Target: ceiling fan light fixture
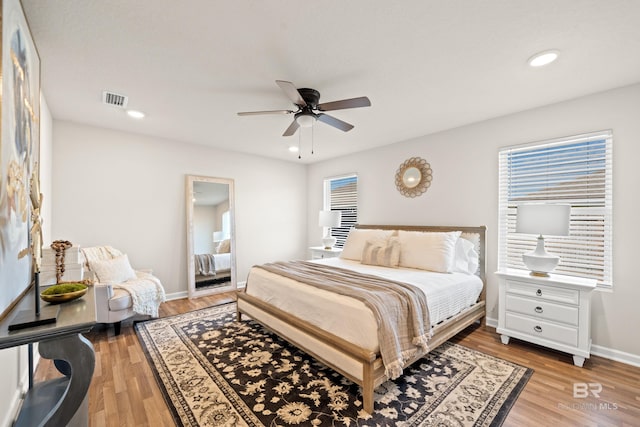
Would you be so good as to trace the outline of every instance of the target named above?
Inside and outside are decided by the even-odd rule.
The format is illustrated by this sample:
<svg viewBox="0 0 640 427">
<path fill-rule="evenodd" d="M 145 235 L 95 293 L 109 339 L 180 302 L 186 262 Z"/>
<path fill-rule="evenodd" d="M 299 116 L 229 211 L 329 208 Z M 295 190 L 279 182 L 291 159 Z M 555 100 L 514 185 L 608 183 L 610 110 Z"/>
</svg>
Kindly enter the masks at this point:
<svg viewBox="0 0 640 427">
<path fill-rule="evenodd" d="M 294 152 L 294 153 L 299 151 L 299 147 L 297 146 L 292 146 L 294 145 L 290 146 L 289 145 L 288 149 L 290 152 Z"/>
<path fill-rule="evenodd" d="M 312 126 L 315 120 L 314 116 L 310 114 L 301 114 L 296 117 L 296 120 L 299 126 L 307 128 Z"/>
<path fill-rule="evenodd" d="M 559 50 L 549 50 L 541 52 L 534 55 L 528 60 L 528 64 L 532 67 L 539 67 L 547 65 L 553 62 L 558 58 L 559 54 Z"/>
</svg>

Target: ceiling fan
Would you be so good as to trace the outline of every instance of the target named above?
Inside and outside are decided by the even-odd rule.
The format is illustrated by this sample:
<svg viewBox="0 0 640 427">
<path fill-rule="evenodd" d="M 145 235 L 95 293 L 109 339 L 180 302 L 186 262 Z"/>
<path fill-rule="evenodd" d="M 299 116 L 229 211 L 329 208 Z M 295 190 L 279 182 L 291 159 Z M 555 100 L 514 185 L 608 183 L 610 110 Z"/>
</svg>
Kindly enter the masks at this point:
<svg viewBox="0 0 640 427">
<path fill-rule="evenodd" d="M 319 104 L 320 93 L 316 89 L 304 88 L 297 89 L 293 83 L 286 81 L 276 80 L 277 84 L 285 93 L 297 108 L 297 110 L 274 110 L 264 111 L 242 112 L 236 113 L 240 116 L 271 114 L 294 114 L 294 119 L 290 126 L 284 131 L 283 136 L 291 136 L 297 131 L 299 127 L 310 127 L 316 119 L 345 132 L 350 130 L 355 126 L 329 115 L 322 113 L 325 111 L 330 111 L 371 106 L 370 100 L 366 97 L 353 98 L 324 103 Z"/>
</svg>

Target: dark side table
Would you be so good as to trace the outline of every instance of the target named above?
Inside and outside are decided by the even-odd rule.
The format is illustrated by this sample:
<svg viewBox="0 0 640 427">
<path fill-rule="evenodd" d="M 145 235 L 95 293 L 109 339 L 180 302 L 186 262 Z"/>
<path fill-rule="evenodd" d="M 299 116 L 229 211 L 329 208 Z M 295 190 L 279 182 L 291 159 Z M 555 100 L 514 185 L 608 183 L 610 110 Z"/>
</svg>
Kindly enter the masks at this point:
<svg viewBox="0 0 640 427">
<path fill-rule="evenodd" d="M 9 326 L 17 312 L 33 308 L 35 294 L 32 288 L 0 323 L 0 349 L 36 343 L 40 354 L 43 358 L 54 360 L 56 366 L 65 376 L 47 381 L 38 382 L 28 390 L 14 426 L 88 426 L 88 392 L 95 366 L 95 353 L 92 345 L 82 334 L 90 331 L 96 322 L 96 312 L 94 289 L 91 285 L 86 294 L 81 298 L 57 305 L 60 309 L 55 323 L 9 331 Z M 49 304 L 42 302 L 43 308 Z"/>
</svg>

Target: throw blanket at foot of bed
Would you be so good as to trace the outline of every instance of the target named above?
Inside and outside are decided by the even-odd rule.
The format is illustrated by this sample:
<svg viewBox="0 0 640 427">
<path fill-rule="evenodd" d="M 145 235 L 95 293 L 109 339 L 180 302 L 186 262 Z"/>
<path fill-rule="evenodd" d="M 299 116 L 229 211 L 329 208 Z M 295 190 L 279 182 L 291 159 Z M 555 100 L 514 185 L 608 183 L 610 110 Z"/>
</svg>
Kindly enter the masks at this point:
<svg viewBox="0 0 640 427">
<path fill-rule="evenodd" d="M 428 352 L 428 340 L 431 336 L 431 332 L 428 309 L 424 293 L 415 286 L 353 271 L 304 261 L 292 261 L 263 264 L 255 267 L 325 290 L 354 298 L 362 302 L 372 311 L 378 326 L 378 338 L 381 356 L 387 377 L 394 379 L 400 376 L 406 363 L 419 353 L 424 354 Z M 250 275 L 246 285 L 248 290 L 250 286 Z"/>
</svg>

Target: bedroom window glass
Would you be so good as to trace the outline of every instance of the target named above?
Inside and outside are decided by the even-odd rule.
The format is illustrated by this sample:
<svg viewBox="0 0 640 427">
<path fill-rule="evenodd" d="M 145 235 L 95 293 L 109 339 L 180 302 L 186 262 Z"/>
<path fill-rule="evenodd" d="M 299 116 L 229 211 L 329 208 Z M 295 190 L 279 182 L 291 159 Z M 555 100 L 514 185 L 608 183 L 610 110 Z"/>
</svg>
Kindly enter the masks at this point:
<svg viewBox="0 0 640 427">
<path fill-rule="evenodd" d="M 343 247 L 348 233 L 351 228 L 357 224 L 357 175 L 352 174 L 343 176 L 325 179 L 324 182 L 324 199 L 323 210 L 334 210 L 341 211 L 341 227 L 335 227 L 331 229 L 331 235 L 337 238 L 336 247 Z"/>
<path fill-rule="evenodd" d="M 560 256 L 560 262 L 554 271 L 555 273 L 596 279 L 600 287 L 612 287 L 612 131 L 604 131 L 584 135 L 503 148 L 499 152 L 499 268 L 526 269 L 522 261 L 522 254 L 534 250 L 537 236 L 515 233 L 517 205 L 521 203 L 562 203 L 571 205 L 570 232 L 567 237 L 545 236 L 546 251 Z"/>
</svg>

